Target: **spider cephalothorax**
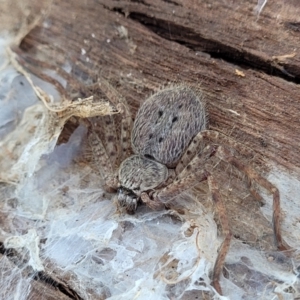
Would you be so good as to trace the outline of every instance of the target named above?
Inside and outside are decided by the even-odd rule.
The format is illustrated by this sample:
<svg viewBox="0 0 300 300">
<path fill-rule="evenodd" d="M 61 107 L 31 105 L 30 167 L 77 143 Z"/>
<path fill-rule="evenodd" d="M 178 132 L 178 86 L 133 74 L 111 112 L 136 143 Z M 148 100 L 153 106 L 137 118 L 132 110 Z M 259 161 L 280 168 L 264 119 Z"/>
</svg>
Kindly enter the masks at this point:
<svg viewBox="0 0 300 300">
<path fill-rule="evenodd" d="M 167 180 L 168 176 L 168 170 L 166 166 L 154 160 L 150 159 L 140 156 L 136 155 L 132 155 L 124 161 L 120 165 L 118 177 L 119 179 L 119 183 L 121 186 L 118 190 L 118 200 L 120 205 L 125 208 L 130 212 L 136 209 L 139 198 L 140 200 L 141 193 L 152 190 Z"/>
<path fill-rule="evenodd" d="M 179 87 L 166 89 L 155 94 L 146 100 L 140 108 L 138 112 L 132 129 L 131 140 L 133 151 L 137 154 L 128 158 L 120 165 L 118 177 L 120 185 L 131 191 L 133 196 L 124 197 L 123 192 L 118 194 L 119 203 L 124 206 L 129 210 L 136 207 L 134 198 L 138 200 L 143 192 L 152 191 L 159 186 L 168 180 L 168 168 L 174 168 L 195 135 L 199 132 L 205 129 L 206 122 L 204 106 L 201 101 L 200 94 L 197 95 L 194 91 L 189 88 L 180 85 Z"/>
</svg>

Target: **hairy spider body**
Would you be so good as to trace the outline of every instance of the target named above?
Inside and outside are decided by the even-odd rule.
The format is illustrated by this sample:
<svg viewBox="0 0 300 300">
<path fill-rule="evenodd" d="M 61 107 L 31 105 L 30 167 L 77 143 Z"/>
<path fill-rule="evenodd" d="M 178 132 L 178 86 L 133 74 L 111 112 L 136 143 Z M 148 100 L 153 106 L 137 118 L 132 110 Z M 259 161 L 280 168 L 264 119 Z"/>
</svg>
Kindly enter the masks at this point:
<svg viewBox="0 0 300 300">
<path fill-rule="evenodd" d="M 159 92 L 150 97 L 141 106 L 136 116 L 131 135 L 131 141 L 133 150 L 136 154 L 126 159 L 121 165 L 119 169 L 119 181 L 121 185 L 118 195 L 118 200 L 121 205 L 126 207 L 128 211 L 136 210 L 137 202 L 141 196 L 141 192 L 151 191 L 167 180 L 168 176 L 168 171 L 167 167 L 172 168 L 176 165 L 195 135 L 199 132 L 204 130 L 206 126 L 206 118 L 204 106 L 200 99 L 200 94 L 197 95 L 194 91 L 187 87 L 179 86 L 180 87 L 166 89 Z M 127 197 L 124 197 L 124 187 L 132 193 L 127 193 Z"/>
<path fill-rule="evenodd" d="M 137 155 L 133 155 L 126 159 L 121 165 L 119 171 L 119 181 L 122 187 L 132 191 L 136 196 L 140 197 L 141 192 L 147 191 L 155 188 L 167 180 L 168 176 L 168 170 L 166 166 L 156 161 L 142 157 Z"/>
<path fill-rule="evenodd" d="M 280 197 L 278 189 L 249 166 L 244 164 L 235 157 L 236 142 L 216 131 L 206 130 L 206 115 L 201 93 L 184 86 L 175 86 L 160 91 L 151 96 L 141 105 L 132 128 L 132 118 L 126 102 L 105 82 L 100 86 L 112 101 L 118 99 L 115 104 L 123 107 L 123 116 L 121 122 L 121 139 L 122 145 L 121 149 L 112 135 L 113 127 L 113 119 L 106 119 L 106 131 L 104 135 L 106 139 L 106 150 L 100 138 L 93 131 L 89 131 L 89 139 L 93 152 L 94 157 L 107 186 L 117 191 L 117 203 L 131 213 L 135 211 L 140 200 L 155 209 L 160 208 L 201 181 L 207 180 L 212 199 L 215 205 L 224 236 L 224 240 L 218 252 L 213 272 L 212 284 L 221 295 L 221 288 L 219 280 L 230 244 L 231 234 L 225 207 L 217 183 L 207 167 L 207 162 L 211 157 L 215 156 L 233 166 L 247 176 L 250 192 L 256 200 L 262 201 L 261 196 L 251 187 L 254 181 L 273 194 L 273 223 L 275 242 L 279 250 L 287 250 L 282 238 L 280 228 Z M 118 167 L 115 171 L 112 161 L 118 161 L 117 156 L 121 159 L 122 163 Z M 213 141 L 213 145 L 209 144 L 203 150 L 204 140 Z M 226 142 L 226 146 L 218 145 L 220 137 Z M 130 140 L 134 154 L 130 156 Z"/>
</svg>

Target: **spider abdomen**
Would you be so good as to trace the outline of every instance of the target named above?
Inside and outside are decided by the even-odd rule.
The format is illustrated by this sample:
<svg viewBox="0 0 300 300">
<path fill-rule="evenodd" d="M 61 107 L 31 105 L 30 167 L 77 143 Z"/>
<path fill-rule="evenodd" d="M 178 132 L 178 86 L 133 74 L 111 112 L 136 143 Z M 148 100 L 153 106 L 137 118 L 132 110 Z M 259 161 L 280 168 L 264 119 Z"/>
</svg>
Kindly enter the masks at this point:
<svg viewBox="0 0 300 300">
<path fill-rule="evenodd" d="M 206 126 L 206 120 L 204 104 L 202 103 L 199 95 L 189 88 L 184 86 L 179 86 L 162 90 L 149 98 L 142 104 L 137 114 L 134 124 L 131 137 L 133 149 L 135 153 L 143 156 L 150 157 L 161 163 L 171 167 L 175 166 L 195 135 L 199 132 L 205 130 Z"/>
</svg>

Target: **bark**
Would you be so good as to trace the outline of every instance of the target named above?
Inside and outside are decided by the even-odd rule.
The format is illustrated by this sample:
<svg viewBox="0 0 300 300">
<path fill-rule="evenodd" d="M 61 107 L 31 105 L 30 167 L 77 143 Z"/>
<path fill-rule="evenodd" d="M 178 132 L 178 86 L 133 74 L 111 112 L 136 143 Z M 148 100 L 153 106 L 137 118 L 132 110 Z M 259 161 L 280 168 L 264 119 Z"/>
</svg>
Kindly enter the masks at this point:
<svg viewBox="0 0 300 300">
<path fill-rule="evenodd" d="M 107 79 L 133 107 L 134 111 L 143 100 L 154 90 L 168 83 L 185 82 L 204 91 L 209 119 L 210 129 L 217 129 L 248 146 L 269 162 L 292 169 L 299 168 L 300 154 L 296 149 L 300 143 L 298 118 L 299 104 L 298 81 L 300 76 L 299 59 L 296 46 L 300 40 L 296 17 L 300 9 L 294 3 L 268 4 L 258 17 L 253 11 L 253 5 L 251 1 L 240 4 L 211 2 L 175 1 L 90 1 L 80 4 L 75 1 L 61 2 L 53 1 L 43 25 L 36 26 L 23 40 L 20 47 L 24 55 L 36 59 L 37 54 L 55 68 L 68 61 L 74 69 L 72 87 L 81 97 L 95 94 L 95 90 L 89 91 L 87 81 L 96 82 L 100 75 Z"/>
<path fill-rule="evenodd" d="M 223 133 L 242 145 L 237 147 L 247 163 L 264 173 L 273 166 L 292 173 L 299 178 L 300 154 L 298 150 L 300 143 L 300 124 L 299 120 L 300 100 L 298 83 L 300 82 L 300 62 L 298 46 L 300 42 L 299 4 L 297 0 L 287 2 L 269 1 L 258 16 L 254 11 L 254 1 L 246 1 L 239 3 L 232 1 L 155 0 L 133 1 L 94 0 L 81 1 L 57 1 L 53 0 L 45 11 L 41 22 L 34 27 L 23 39 L 18 48 L 13 48 L 19 57 L 19 61 L 30 71 L 42 77 L 40 70 L 44 67 L 55 70 L 69 83 L 65 90 L 58 83 L 58 89 L 64 90 L 65 97 L 71 100 L 90 96 L 103 97 L 101 89 L 97 88 L 97 83 L 102 76 L 127 100 L 134 114 L 141 102 L 154 91 L 168 84 L 184 83 L 203 91 L 209 119 L 209 128 Z M 46 299 L 81 299 L 75 292 L 66 292 L 67 289 L 54 289 L 45 281 L 36 280 L 29 299 L 38 299 L 42 288 L 50 296 Z M 245 208 L 228 203 L 231 216 L 239 214 L 246 220 Z M 241 237 L 244 229 L 233 217 L 232 225 L 234 234 Z M 75 124 L 67 123 L 61 141 L 67 139 Z M 261 216 L 257 216 L 258 227 L 268 228 L 269 224 Z M 257 204 L 248 204 L 256 215 L 260 215 Z M 249 233 L 244 234 L 245 239 L 255 240 L 256 233 Z M 64 71 L 65 67 L 72 67 L 71 75 Z M 221 181 L 228 175 L 225 173 L 217 175 Z"/>
</svg>

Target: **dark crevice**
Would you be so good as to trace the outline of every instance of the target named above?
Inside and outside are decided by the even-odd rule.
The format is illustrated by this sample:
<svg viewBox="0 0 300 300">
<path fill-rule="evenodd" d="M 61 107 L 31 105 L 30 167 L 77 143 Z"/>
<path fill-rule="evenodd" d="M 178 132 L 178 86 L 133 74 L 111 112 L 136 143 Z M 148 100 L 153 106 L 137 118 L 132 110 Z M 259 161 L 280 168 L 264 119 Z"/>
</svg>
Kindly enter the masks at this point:
<svg viewBox="0 0 300 300">
<path fill-rule="evenodd" d="M 142 0 L 131 0 L 131 2 L 135 3 L 139 3 L 144 5 L 147 6 L 151 6 L 149 4 Z"/>
<path fill-rule="evenodd" d="M 3 243 L 1 241 L 0 243 L 0 254 L 5 255 L 6 255 L 7 251 L 5 248 Z"/>
<path fill-rule="evenodd" d="M 27 275 L 31 277 L 31 274 L 33 273 L 32 278 L 37 281 L 42 282 L 45 284 L 50 285 L 61 292 L 63 294 L 74 300 L 83 300 L 77 293 L 66 285 L 59 282 L 48 275 L 45 272 L 41 271 L 40 272 L 28 272 Z M 22 262 L 22 256 L 14 249 L 9 249 L 5 248 L 3 243 L 1 241 L 0 243 L 0 254 L 7 257 L 16 267 L 20 266 L 24 266 L 24 259 Z"/>
<path fill-rule="evenodd" d="M 300 22 L 286 22 L 285 25 L 285 27 L 292 30 L 296 32 L 300 32 Z"/>
<path fill-rule="evenodd" d="M 189 28 L 163 20 L 152 18 L 144 14 L 131 12 L 129 18 L 139 22 L 158 35 L 168 40 L 174 41 L 191 49 L 194 51 L 199 51 L 207 53 L 213 58 L 220 59 L 236 65 L 246 68 L 263 71 L 269 75 L 280 77 L 286 80 L 299 84 L 300 82 L 300 74 L 295 75 L 274 62 L 265 60 L 260 57 L 250 53 L 242 49 L 238 49 L 221 43 L 220 41 L 207 39 Z"/>
<path fill-rule="evenodd" d="M 239 66 L 245 68 L 250 68 L 254 70 L 262 71 L 269 75 L 280 77 L 288 81 L 300 84 L 300 72 L 292 66 L 281 66 L 274 61 L 264 59 L 254 54 L 252 54 L 245 50 L 235 48 L 229 45 L 222 44 L 220 41 L 207 39 L 191 29 L 165 20 L 154 18 L 142 13 L 131 12 L 126 14 L 127 17 L 142 24 L 158 35 L 168 40 L 174 41 L 194 51 L 200 51 L 209 54 L 212 58 L 221 59 L 225 61 Z M 122 14 L 125 15 L 122 9 L 118 8 L 113 8 L 113 10 Z M 295 25 L 294 26 L 298 27 L 298 23 Z"/>
<path fill-rule="evenodd" d="M 33 278 L 34 280 L 39 281 L 52 286 L 53 287 L 57 289 L 62 293 L 67 296 L 71 299 L 78 300 L 82 300 L 82 298 L 73 290 L 64 284 L 58 282 L 50 276 L 46 274 L 47 273 L 41 271 L 41 272 L 36 273 Z"/>
<path fill-rule="evenodd" d="M 181 6 L 182 8 L 182 5 L 181 4 L 171 0 L 161 0 L 164 2 L 172 4 L 176 6 Z"/>
</svg>

